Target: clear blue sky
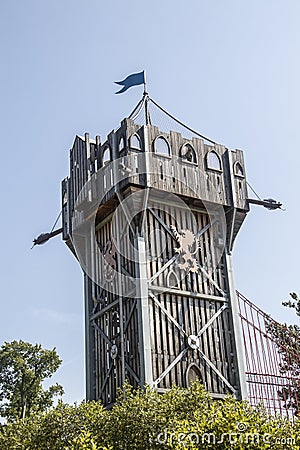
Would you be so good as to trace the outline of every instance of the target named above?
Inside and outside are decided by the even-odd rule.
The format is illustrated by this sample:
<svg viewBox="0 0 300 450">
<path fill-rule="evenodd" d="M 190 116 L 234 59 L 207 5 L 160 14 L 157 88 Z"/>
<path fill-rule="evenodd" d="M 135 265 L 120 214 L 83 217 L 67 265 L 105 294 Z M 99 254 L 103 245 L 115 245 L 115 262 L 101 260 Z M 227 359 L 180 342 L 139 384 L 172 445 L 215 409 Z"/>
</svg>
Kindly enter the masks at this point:
<svg viewBox="0 0 300 450">
<path fill-rule="evenodd" d="M 237 239 L 234 254 L 235 278 L 238 289 L 277 320 L 292 321 L 294 316 L 283 309 L 280 302 L 287 298 L 290 291 L 299 291 L 299 188 L 300 48 L 300 4 L 298 0 L 206 1 L 201 0 L 129 1 L 28 0 L 24 1 L 2 0 L 0 6 L 1 89 L 0 116 L 1 138 L 1 292 L 0 343 L 20 338 L 49 348 L 56 347 L 64 362 L 55 379 L 64 385 L 66 390 L 65 400 L 70 402 L 84 398 L 83 288 L 80 268 L 62 241 L 57 237 L 44 246 L 30 251 L 31 240 L 42 232 L 49 231 L 60 210 L 60 182 L 68 173 L 68 154 L 75 135 L 89 131 L 92 137 L 99 133 L 103 139 L 133 108 L 141 96 L 141 86 L 131 89 L 123 95 L 115 96 L 114 80 L 120 80 L 129 74 L 146 69 L 150 96 L 194 129 L 229 147 L 244 149 L 248 179 L 262 197 L 273 197 L 282 201 L 288 210 L 271 212 L 259 207 L 253 207 Z"/>
</svg>

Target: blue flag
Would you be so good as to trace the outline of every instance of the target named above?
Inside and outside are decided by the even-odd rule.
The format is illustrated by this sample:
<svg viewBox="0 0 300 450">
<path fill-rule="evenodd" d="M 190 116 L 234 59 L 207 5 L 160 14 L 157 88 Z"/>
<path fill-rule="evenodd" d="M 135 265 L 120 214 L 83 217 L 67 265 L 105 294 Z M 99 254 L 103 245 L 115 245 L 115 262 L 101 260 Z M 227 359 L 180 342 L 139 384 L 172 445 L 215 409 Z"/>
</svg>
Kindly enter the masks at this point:
<svg viewBox="0 0 300 450">
<path fill-rule="evenodd" d="M 119 91 L 115 93 L 118 94 L 119 94 L 124 92 L 131 87 L 137 85 L 144 84 L 145 82 L 144 70 L 142 72 L 130 75 L 122 81 L 118 82 L 114 82 L 117 84 L 123 86 L 123 88 Z"/>
</svg>

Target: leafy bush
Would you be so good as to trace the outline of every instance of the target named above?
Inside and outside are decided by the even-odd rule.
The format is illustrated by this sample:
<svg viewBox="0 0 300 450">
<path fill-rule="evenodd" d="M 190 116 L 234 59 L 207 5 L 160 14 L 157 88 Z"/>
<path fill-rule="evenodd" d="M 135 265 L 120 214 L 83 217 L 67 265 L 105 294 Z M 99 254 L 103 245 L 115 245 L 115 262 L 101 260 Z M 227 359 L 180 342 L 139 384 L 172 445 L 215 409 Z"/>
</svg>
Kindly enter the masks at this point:
<svg viewBox="0 0 300 450">
<path fill-rule="evenodd" d="M 183 449 L 283 449 L 300 450 L 300 428 L 298 420 L 293 425 L 287 420 L 270 416 L 261 408 L 253 408 L 246 402 L 239 401 L 230 396 L 222 400 L 213 400 L 198 382 L 187 389 L 182 389 L 175 386 L 164 394 L 160 394 L 148 388 L 144 391 L 134 389 L 127 384 L 121 392 L 116 404 L 111 410 L 104 410 L 99 401 L 70 406 L 62 403 L 49 412 L 7 424 L 0 433 L 0 450 L 116 450 Z"/>
</svg>

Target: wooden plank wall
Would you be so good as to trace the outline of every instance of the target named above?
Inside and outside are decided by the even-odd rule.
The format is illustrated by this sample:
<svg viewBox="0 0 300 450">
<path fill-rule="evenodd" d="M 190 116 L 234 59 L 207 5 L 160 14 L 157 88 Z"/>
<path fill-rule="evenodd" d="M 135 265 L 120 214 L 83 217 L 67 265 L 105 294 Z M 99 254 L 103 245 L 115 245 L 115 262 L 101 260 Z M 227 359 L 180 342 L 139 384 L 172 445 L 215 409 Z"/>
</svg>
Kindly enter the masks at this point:
<svg viewBox="0 0 300 450">
<path fill-rule="evenodd" d="M 150 156 L 149 179 L 151 187 L 186 197 L 197 198 L 227 207 L 235 207 L 247 213 L 247 189 L 243 156 L 241 150 L 231 151 L 221 145 L 209 145 L 201 139 L 195 138 L 191 140 L 184 139 L 178 132 L 162 133 L 154 126 L 148 126 L 149 146 L 147 150 Z M 112 358 L 110 350 L 113 343 L 120 347 L 119 320 L 124 324 L 124 338 L 123 349 L 126 375 L 134 386 L 140 383 L 141 373 L 138 336 L 138 322 L 137 299 L 125 295 L 132 287 L 128 281 L 121 280 L 124 293 L 122 302 L 118 302 L 118 296 L 94 283 L 90 301 L 95 318 L 91 320 L 94 332 L 95 373 L 96 396 L 108 404 L 114 401 L 117 389 L 122 383 L 121 377 L 122 370 L 120 357 Z M 197 256 L 201 265 L 209 274 L 213 283 L 200 271 L 183 277 L 179 267 L 172 266 L 153 281 L 153 291 L 163 306 L 189 334 L 195 334 L 223 304 L 224 300 L 216 285 L 226 292 L 226 267 L 223 258 L 215 268 L 216 251 L 215 237 L 210 229 L 200 239 L 200 249 Z M 63 219 L 64 239 L 68 239 L 71 232 L 71 218 L 75 203 L 78 199 L 84 201 L 86 193 L 79 194 L 87 181 L 92 175 L 98 176 L 97 182 L 98 196 L 108 190 L 103 202 L 108 202 L 115 194 L 115 180 L 110 166 L 103 163 L 103 154 L 106 148 L 110 149 L 110 159 L 142 154 L 145 149 L 145 129 L 136 125 L 131 119 L 125 119 L 118 130 L 111 132 L 102 145 L 98 136 L 94 141 L 86 134 L 84 138 L 77 136 L 70 154 L 70 178 L 63 181 Z M 176 242 L 161 224 L 173 225 L 180 229 L 192 229 L 191 218 L 183 211 L 170 205 L 161 210 L 155 203 L 153 207 L 160 221 L 148 211 L 147 215 L 148 257 L 148 276 L 152 278 L 175 253 Z M 201 349 L 232 384 L 237 385 L 236 366 L 230 309 L 222 313 L 201 337 Z M 168 366 L 186 345 L 186 341 L 182 334 L 153 300 L 149 298 L 152 332 L 153 378 L 157 378 Z M 166 388 L 174 382 L 180 385 L 187 384 L 187 368 L 193 364 L 199 367 L 204 384 L 209 391 L 222 394 L 227 390 L 224 384 L 206 364 L 197 351 L 189 351 L 181 362 L 159 383 L 159 387 Z M 135 266 L 131 258 L 132 246 L 128 235 L 117 236 L 116 223 L 106 220 L 97 232 L 97 239 L 102 249 L 115 236 L 121 255 L 116 263 L 119 273 L 135 276 Z M 120 185 L 121 191 L 131 184 L 145 187 L 147 179 L 139 174 L 145 170 L 145 164 L 138 165 L 134 156 L 130 163 L 130 174 Z M 155 153 L 155 138 L 162 136 L 170 145 L 170 157 Z M 212 151 L 219 156 L 222 166 L 222 171 L 210 170 L 206 165 L 207 154 Z M 190 144 L 195 151 L 196 159 L 193 163 L 180 156 L 183 144 Z M 208 215 L 198 210 L 195 215 L 198 230 L 208 225 Z M 105 269 L 102 261 L 93 261 L 99 277 L 103 275 Z M 135 133 L 141 142 L 141 149 L 131 147 L 131 138 Z M 119 230 L 123 231 L 125 224 L 120 217 Z M 170 288 L 162 293 L 158 288 Z M 121 138 L 125 145 L 120 147 Z M 176 295 L 171 289 L 177 289 Z"/>
<path fill-rule="evenodd" d="M 131 293 L 134 285 L 129 279 L 135 277 L 134 248 L 129 238 L 126 217 L 120 213 L 118 226 L 119 234 L 117 232 L 117 225 L 115 221 L 105 221 L 103 225 L 98 227 L 97 238 L 100 248 L 104 249 L 108 243 L 115 242 L 120 256 L 119 262 L 116 258 L 116 277 L 121 276 L 121 284 L 123 294 L 121 304 L 118 300 L 119 296 L 110 292 L 110 283 L 105 281 L 106 269 L 103 264 L 98 264 L 96 269 L 104 287 L 97 286 L 98 312 L 101 315 L 92 322 L 95 332 L 95 356 L 97 360 L 96 367 L 96 396 L 103 401 L 106 405 L 111 403 L 115 400 L 117 393 L 117 388 L 122 386 L 124 382 L 121 378 L 122 368 L 121 351 L 124 350 L 125 371 L 126 377 L 133 386 L 140 384 L 141 374 L 140 352 L 138 338 L 138 303 L 134 291 L 132 296 L 126 298 L 126 293 Z M 118 346 L 118 355 L 114 360 L 111 355 L 111 343 Z M 121 343 L 120 328 L 120 320 L 123 324 L 124 330 Z M 114 277 L 113 284 L 118 281 Z M 126 275 L 122 278 L 121 274 Z"/>
<path fill-rule="evenodd" d="M 221 144 L 209 145 L 201 139 L 195 138 L 189 141 L 176 132 L 162 133 L 154 126 L 148 126 L 149 146 L 147 150 L 151 153 L 149 172 L 150 170 L 150 185 L 155 188 L 181 195 L 193 197 L 199 197 L 205 201 L 212 202 L 226 206 L 233 206 L 247 210 L 246 199 L 248 194 L 245 176 L 243 153 L 239 150 L 231 151 Z M 77 136 L 70 152 L 70 190 L 68 199 L 70 211 L 73 210 L 75 202 L 88 178 L 102 168 L 103 188 L 114 184 L 110 167 L 104 170 L 103 154 L 108 147 L 110 150 L 111 159 L 121 158 L 127 155 L 138 155 L 145 149 L 144 128 L 134 124 L 131 119 L 124 119 L 119 129 L 110 133 L 104 143 L 100 144 L 100 139 L 97 135 L 95 140 L 90 139 L 87 133 L 84 138 Z M 126 182 L 144 185 L 145 179 L 135 177 L 138 172 L 144 172 L 144 167 L 137 167 L 133 159 L 130 164 L 131 173 Z M 170 147 L 170 157 L 157 154 L 155 150 L 155 140 L 159 137 L 163 137 L 168 143 Z M 209 152 L 214 152 L 220 157 L 222 171 L 212 170 L 207 167 L 207 156 Z M 181 150 L 184 144 L 190 144 L 196 153 L 196 162 L 191 162 L 181 157 Z M 141 144 L 141 150 L 131 147 L 131 137 L 134 135 L 138 136 Z M 242 169 L 243 175 L 238 174 L 237 163 Z M 120 150 L 119 143 L 123 138 L 124 146 Z M 114 188 L 109 195 L 114 196 Z"/>
<path fill-rule="evenodd" d="M 217 289 L 201 272 L 185 275 L 175 263 L 153 281 L 153 291 L 159 301 L 180 326 L 186 331 L 187 335 L 197 335 L 200 330 L 208 321 L 222 306 L 225 300 Z M 150 299 L 150 321 L 152 325 L 152 349 L 153 379 L 157 379 L 187 345 L 186 338 L 178 328 L 166 315 L 156 302 Z M 234 358 L 234 347 L 231 318 L 229 311 L 225 310 L 201 336 L 201 349 L 204 353 L 224 376 L 233 386 L 237 386 L 237 378 L 234 369 L 236 365 Z M 194 363 L 200 368 L 202 381 L 208 391 L 219 394 L 224 394 L 229 390 L 216 374 L 203 360 L 198 351 L 189 350 L 185 357 L 170 372 L 158 385 L 159 388 L 168 388 L 173 383 L 183 386 L 187 386 L 187 368 Z M 174 248 L 177 244 L 165 230 L 159 221 L 149 212 L 147 219 L 147 236 L 164 236 L 160 243 L 157 239 L 150 239 L 148 245 L 148 276 L 150 280 L 175 253 Z M 216 252 L 214 246 L 215 240 L 211 229 L 201 236 L 199 252 L 196 256 L 200 263 L 210 275 L 212 280 L 225 292 L 227 292 L 225 262 L 223 258 L 214 270 Z M 192 225 L 184 211 L 165 206 L 163 211 L 153 205 L 155 212 L 168 227 L 175 225 L 178 230 L 192 229 Z M 208 221 L 208 215 L 200 212 L 194 213 L 199 230 L 207 225 Z M 171 280 L 176 293 L 169 288 Z M 170 271 L 175 274 L 170 281 Z M 180 295 L 180 291 L 185 292 L 185 295 Z M 165 289 L 165 293 L 158 292 Z M 195 234 L 198 230 L 193 230 Z M 205 298 L 201 298 L 202 293 Z"/>
</svg>

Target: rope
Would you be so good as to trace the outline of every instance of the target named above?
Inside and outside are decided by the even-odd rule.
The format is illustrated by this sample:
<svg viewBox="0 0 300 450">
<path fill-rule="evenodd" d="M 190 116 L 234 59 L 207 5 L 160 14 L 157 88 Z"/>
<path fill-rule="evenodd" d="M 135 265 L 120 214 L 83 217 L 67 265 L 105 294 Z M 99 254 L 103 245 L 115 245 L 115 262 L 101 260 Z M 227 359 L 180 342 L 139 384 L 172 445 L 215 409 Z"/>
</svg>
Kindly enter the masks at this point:
<svg viewBox="0 0 300 450">
<path fill-rule="evenodd" d="M 143 97 L 138 103 L 132 112 L 130 113 L 129 118 L 133 120 L 137 117 L 141 110 L 145 102 L 145 97 Z"/>
<path fill-rule="evenodd" d="M 187 129 L 194 134 L 211 143 L 215 145 L 217 144 L 216 142 L 202 135 L 186 125 L 182 122 L 176 118 L 163 108 L 157 103 L 152 99 L 150 97 L 149 100 L 165 114 L 182 126 Z"/>
<path fill-rule="evenodd" d="M 52 233 L 58 221 L 62 214 L 62 210 L 61 210 L 52 228 L 50 232 L 51 233 Z"/>
<path fill-rule="evenodd" d="M 251 190 L 260 201 L 262 201 L 262 200 L 256 192 L 249 183 L 247 180 L 246 183 Z"/>
<path fill-rule="evenodd" d="M 192 135 L 196 135 L 202 139 L 215 145 L 217 144 L 216 142 L 199 133 L 193 129 L 189 127 L 182 122 L 171 114 L 157 103 L 156 101 L 149 97 L 148 93 L 144 91 L 143 97 L 138 103 L 137 105 L 129 116 L 130 119 L 136 120 L 138 119 L 141 123 L 146 125 L 151 124 L 151 116 L 157 116 L 157 109 L 164 114 L 154 117 L 154 123 L 159 124 L 160 121 L 160 130 L 168 132 L 169 126 L 169 119 L 170 119 L 177 123 L 176 129 L 178 130 L 178 125 L 184 129 L 189 131 Z M 246 182 L 247 185 L 257 198 L 260 202 L 264 202 L 247 180 Z M 270 209 L 280 209 L 284 210 L 278 202 L 275 208 L 274 202 L 269 202 L 270 204 Z M 139 117 L 144 106 L 145 110 L 143 116 Z M 271 208 L 272 204 L 274 208 Z M 182 128 L 180 132 L 182 133 Z M 151 108 L 151 104 L 153 105 Z"/>
</svg>

